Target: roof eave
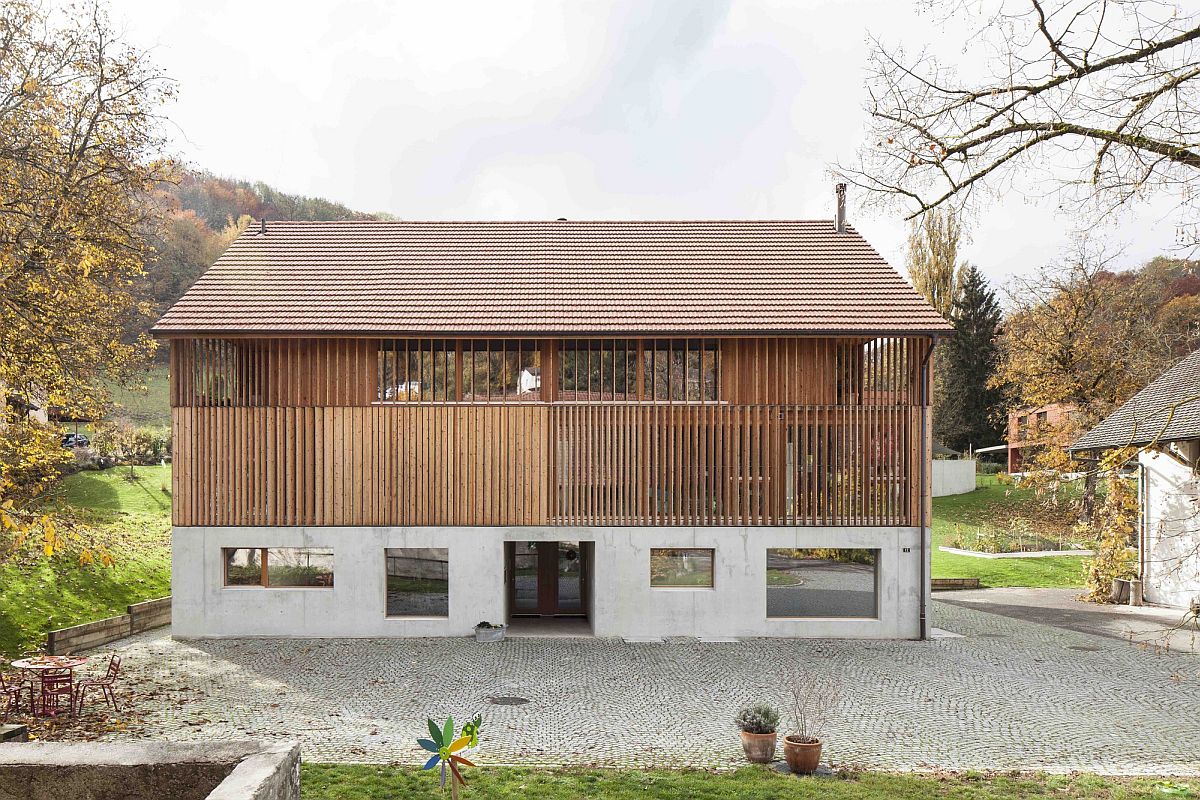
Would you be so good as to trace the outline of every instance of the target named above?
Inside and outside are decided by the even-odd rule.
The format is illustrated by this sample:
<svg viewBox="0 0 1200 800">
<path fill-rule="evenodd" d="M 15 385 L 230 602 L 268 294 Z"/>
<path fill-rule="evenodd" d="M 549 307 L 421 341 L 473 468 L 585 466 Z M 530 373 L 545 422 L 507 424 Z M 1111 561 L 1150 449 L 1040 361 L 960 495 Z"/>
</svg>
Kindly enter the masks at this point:
<svg viewBox="0 0 1200 800">
<path fill-rule="evenodd" d="M 155 339 L 209 338 L 216 337 L 253 338 L 559 338 L 665 337 L 684 338 L 747 338 L 789 336 L 819 337 L 824 336 L 928 336 L 938 340 L 951 338 L 953 329 L 840 328 L 836 329 L 713 329 L 700 332 L 693 329 L 650 329 L 548 330 L 444 330 L 440 331 L 420 330 L 337 330 L 205 328 L 199 329 L 160 328 L 156 326 L 149 331 Z"/>
</svg>

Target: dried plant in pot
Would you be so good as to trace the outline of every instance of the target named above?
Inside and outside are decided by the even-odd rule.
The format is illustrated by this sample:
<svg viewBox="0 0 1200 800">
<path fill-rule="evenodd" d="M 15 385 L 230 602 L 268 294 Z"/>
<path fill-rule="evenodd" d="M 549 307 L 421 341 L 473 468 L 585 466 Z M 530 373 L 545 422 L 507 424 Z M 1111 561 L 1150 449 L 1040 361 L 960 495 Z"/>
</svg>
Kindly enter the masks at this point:
<svg viewBox="0 0 1200 800">
<path fill-rule="evenodd" d="M 798 669 L 783 674 L 783 680 L 788 696 L 792 730 L 784 738 L 784 757 L 791 771 L 797 774 L 811 774 L 819 767 L 823 746 L 823 733 L 825 725 L 840 706 L 841 686 L 835 679 L 824 677 Z"/>
<path fill-rule="evenodd" d="M 777 729 L 779 715 L 772 707 L 764 703 L 756 703 L 742 708 L 734 719 L 740 729 L 743 748 L 748 761 L 755 763 L 769 763 L 773 761 L 776 747 Z"/>
</svg>

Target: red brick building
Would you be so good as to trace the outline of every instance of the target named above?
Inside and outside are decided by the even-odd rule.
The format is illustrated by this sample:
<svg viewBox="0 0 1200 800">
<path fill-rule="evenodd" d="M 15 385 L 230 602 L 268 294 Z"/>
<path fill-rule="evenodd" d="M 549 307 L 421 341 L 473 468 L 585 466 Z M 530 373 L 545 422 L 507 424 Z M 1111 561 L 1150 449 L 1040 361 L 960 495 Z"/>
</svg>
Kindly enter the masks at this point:
<svg viewBox="0 0 1200 800">
<path fill-rule="evenodd" d="M 1060 404 L 1056 403 L 1034 408 L 1027 408 L 1011 411 L 1008 416 L 1007 438 L 1008 446 L 1008 473 L 1024 471 L 1023 463 L 1033 456 L 1049 429 L 1060 429 L 1075 416 L 1076 408 L 1073 404 Z"/>
</svg>

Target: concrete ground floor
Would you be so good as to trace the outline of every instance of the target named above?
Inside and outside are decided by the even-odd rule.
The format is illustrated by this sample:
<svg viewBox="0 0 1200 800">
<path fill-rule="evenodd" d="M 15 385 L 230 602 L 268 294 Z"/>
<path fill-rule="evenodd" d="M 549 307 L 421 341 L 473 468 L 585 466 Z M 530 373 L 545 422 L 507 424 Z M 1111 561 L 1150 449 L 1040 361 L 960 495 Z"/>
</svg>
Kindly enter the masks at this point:
<svg viewBox="0 0 1200 800">
<path fill-rule="evenodd" d="M 718 643 L 680 637 L 656 643 L 606 638 L 512 638 L 488 645 L 465 638 L 387 639 L 266 639 L 174 640 L 162 629 L 114 645 L 123 658 L 120 725 L 104 726 L 106 739 L 150 738 L 189 741 L 220 739 L 300 740 L 304 760 L 395 763 L 419 766 L 426 758 L 415 741 L 426 732 L 426 718 L 463 720 L 482 713 L 480 748 L 471 755 L 482 763 L 599 765 L 617 767 L 738 765 L 744 761 L 733 717 L 742 704 L 761 700 L 785 710 L 784 675 L 793 668 L 812 672 L 839 689 L 841 698 L 826 730 L 826 754 L 835 765 L 892 770 L 1006 770 L 1158 775 L 1200 775 L 1200 661 L 1196 655 L 1157 652 L 1124 641 L 934 600 L 933 624 L 952 633 L 927 641 L 754 639 Z"/>
<path fill-rule="evenodd" d="M 917 639 L 921 634 L 922 593 L 928 602 L 928 548 L 922 548 L 922 529 L 909 527 L 176 527 L 173 532 L 173 618 L 176 637 L 428 637 L 469 635 L 478 622 L 513 622 L 536 617 L 569 617 L 584 620 L 595 636 L 648 640 L 682 636 L 710 639 L 744 637 Z"/>
</svg>

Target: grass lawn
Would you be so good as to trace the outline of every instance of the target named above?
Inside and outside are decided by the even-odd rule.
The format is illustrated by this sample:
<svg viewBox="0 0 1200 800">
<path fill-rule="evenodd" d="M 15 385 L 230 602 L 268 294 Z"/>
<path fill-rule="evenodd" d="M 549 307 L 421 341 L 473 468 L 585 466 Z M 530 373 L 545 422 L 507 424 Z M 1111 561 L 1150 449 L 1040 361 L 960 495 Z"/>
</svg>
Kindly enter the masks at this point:
<svg viewBox="0 0 1200 800">
<path fill-rule="evenodd" d="M 72 508 L 82 523 L 88 540 L 107 549 L 115 557 L 115 566 L 81 565 L 76 557 L 66 555 L 17 557 L 0 568 L 0 656 L 12 658 L 43 647 L 47 631 L 121 614 L 128 604 L 167 595 L 170 591 L 170 497 L 160 487 L 170 484 L 170 467 L 136 467 L 137 481 L 127 481 L 128 468 L 83 472 L 67 476 L 53 490 L 47 501 Z"/>
<path fill-rule="evenodd" d="M 463 798 L 563 799 L 606 798 L 629 800 L 636 798 L 676 798 L 760 800 L 819 798 L 826 800 L 868 800 L 960 798 L 979 800 L 1031 800 L 1035 798 L 1155 799 L 1200 797 L 1200 783 L 1175 780 L 1102 778 L 1094 776 L 984 776 L 968 774 L 927 776 L 865 773 L 833 778 L 797 778 L 779 774 L 767 767 L 746 767 L 733 772 L 642 770 L 557 770 L 514 768 L 467 769 L 468 787 L 460 792 Z M 305 764 L 301 767 L 303 800 L 374 800 L 397 798 L 444 797 L 438 789 L 436 771 L 369 765 Z"/>
<path fill-rule="evenodd" d="M 164 364 L 154 367 L 138 380 L 142 388 L 131 389 L 118 386 L 111 386 L 110 391 L 112 395 L 113 407 L 108 415 L 109 419 L 124 418 L 139 426 L 170 426 L 170 421 L 168 369 Z"/>
<path fill-rule="evenodd" d="M 933 498 L 933 527 L 932 576 L 938 578 L 979 577 L 984 587 L 1011 586 L 1065 588 L 1083 586 L 1083 558 L 1071 556 L 1042 558 L 986 559 L 946 553 L 936 549 L 954 536 L 956 523 L 966 528 L 977 527 L 999 506 L 1032 508 L 1035 498 L 1032 491 L 999 484 L 995 476 L 978 476 L 978 489 L 967 494 Z"/>
</svg>

